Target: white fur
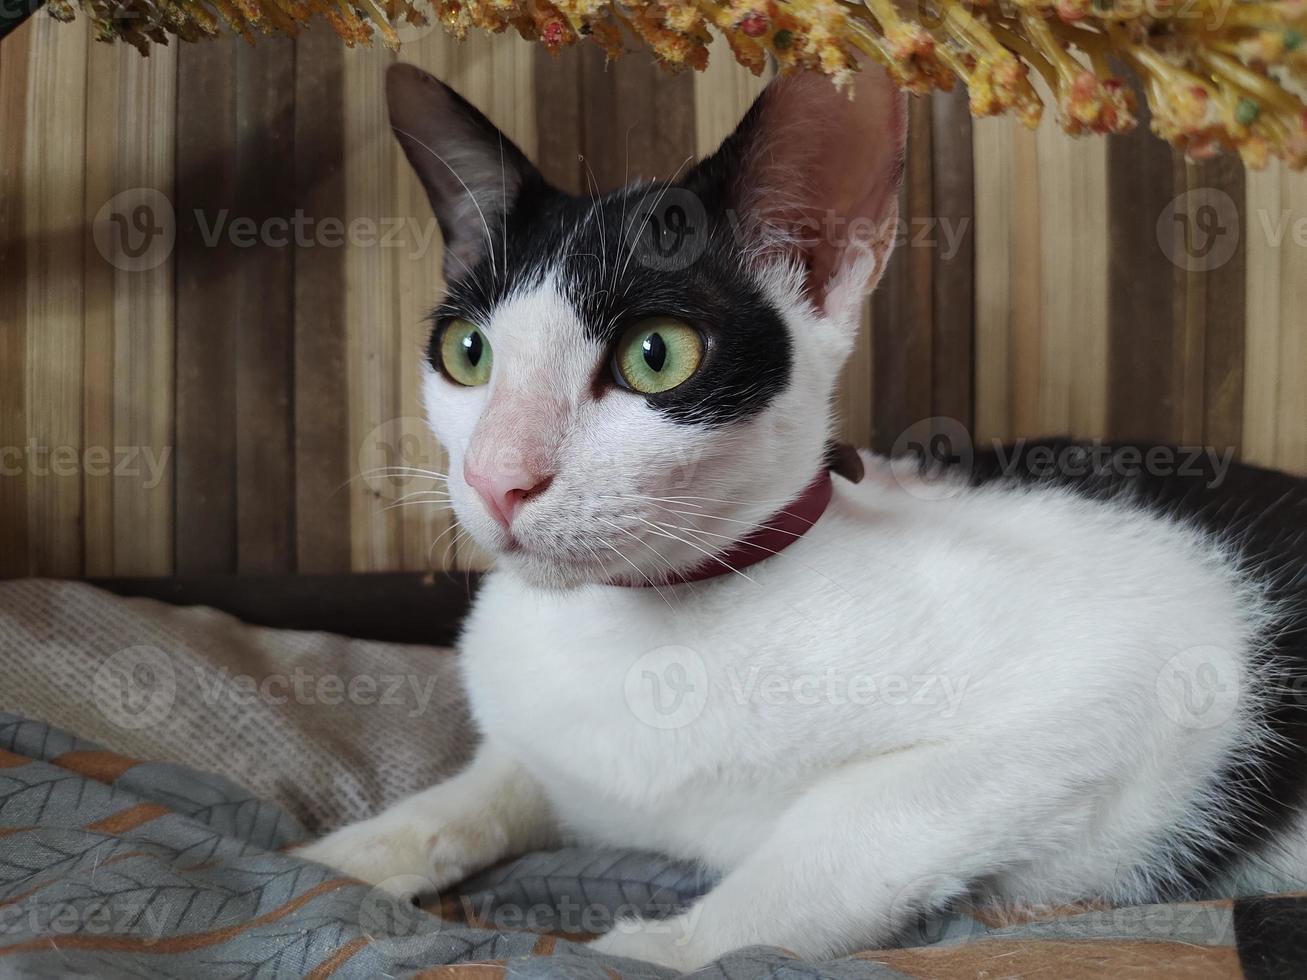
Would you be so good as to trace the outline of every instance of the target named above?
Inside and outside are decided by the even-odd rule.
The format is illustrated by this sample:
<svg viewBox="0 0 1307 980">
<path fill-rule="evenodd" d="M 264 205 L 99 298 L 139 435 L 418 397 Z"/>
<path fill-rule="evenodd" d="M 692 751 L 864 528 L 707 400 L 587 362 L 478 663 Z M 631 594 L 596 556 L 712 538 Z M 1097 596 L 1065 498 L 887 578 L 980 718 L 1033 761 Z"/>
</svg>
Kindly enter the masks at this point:
<svg viewBox="0 0 1307 980">
<path fill-rule="evenodd" d="M 924 907 L 978 888 L 1014 904 L 1140 898 L 1169 879 L 1186 845 L 1213 833 L 1213 773 L 1233 754 L 1259 751 L 1256 668 L 1270 611 L 1225 548 L 1191 529 L 1123 502 L 1091 501 L 1058 491 L 922 483 L 912 469 L 868 456 L 868 479 L 856 486 L 837 479 L 831 507 L 812 530 L 778 556 L 737 573 L 674 588 L 626 588 L 597 582 L 653 578 L 721 551 L 804 487 L 819 467 L 834 379 L 856 328 L 856 304 L 840 301 L 829 318 L 804 300 L 798 270 L 778 268 L 765 285 L 792 332 L 792 383 L 752 421 L 716 429 L 668 422 L 627 391 L 592 397 L 589 379 L 604 355 L 580 330 L 563 284 L 551 276 L 502 305 L 483 326 L 495 352 L 493 380 L 485 389 L 458 389 L 433 375 L 426 381 L 429 416 L 451 456 L 450 489 L 461 522 L 501 563 L 480 590 L 460 645 L 473 712 L 486 740 L 468 771 L 368 821 L 336 832 L 301 853 L 370 881 L 409 889 L 416 873 L 438 888 L 512 853 L 571 839 L 651 849 L 700 861 L 725 877 L 686 913 L 664 922 L 625 924 L 596 942 L 599 950 L 692 968 L 742 945 L 767 942 L 817 958 L 887 941 Z M 460 477 L 469 454 L 545 452 L 556 479 L 515 522 L 516 551 Z M 1187 717 L 1176 691 L 1198 662 L 1238 689 L 1223 714 Z"/>
</svg>

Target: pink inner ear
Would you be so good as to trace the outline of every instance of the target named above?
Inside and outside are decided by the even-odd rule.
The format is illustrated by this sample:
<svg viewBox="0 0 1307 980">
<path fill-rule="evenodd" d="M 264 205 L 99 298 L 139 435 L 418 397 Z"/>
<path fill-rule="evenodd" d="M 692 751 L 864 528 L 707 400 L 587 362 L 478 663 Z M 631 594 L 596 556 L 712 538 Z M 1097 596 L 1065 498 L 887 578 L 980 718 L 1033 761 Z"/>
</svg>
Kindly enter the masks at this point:
<svg viewBox="0 0 1307 980">
<path fill-rule="evenodd" d="M 784 247 L 798 251 L 808 271 L 808 293 L 815 305 L 832 315 L 851 299 L 859 299 L 878 282 L 893 244 L 907 125 L 906 100 L 877 65 L 864 64 L 854 80 L 852 93 L 838 91 L 826 77 L 808 71 L 781 78 L 768 87 L 759 126 L 749 149 L 750 165 L 742 180 L 751 222 L 776 244 L 776 231 L 784 231 Z"/>
</svg>

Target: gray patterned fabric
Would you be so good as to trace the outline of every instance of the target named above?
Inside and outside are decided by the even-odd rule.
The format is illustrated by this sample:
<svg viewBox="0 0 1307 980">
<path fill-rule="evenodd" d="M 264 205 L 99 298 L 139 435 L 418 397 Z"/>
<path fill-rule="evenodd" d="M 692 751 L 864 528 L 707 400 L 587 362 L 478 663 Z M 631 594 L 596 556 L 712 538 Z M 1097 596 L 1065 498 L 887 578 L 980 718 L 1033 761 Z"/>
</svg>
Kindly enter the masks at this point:
<svg viewBox="0 0 1307 980">
<path fill-rule="evenodd" d="M 35 721 L 0 713 L 0 976 L 191 977 L 559 977 L 669 980 L 671 972 L 655 966 L 593 954 L 579 941 L 608 926 L 616 914 L 663 914 L 693 898 L 710 884 L 697 872 L 656 856 L 572 849 L 528 855 L 468 881 L 434 910 L 417 909 L 285 851 L 305 835 L 285 809 L 254 797 L 224 778 L 165 763 L 137 762 Z M 1109 976 L 1240 977 L 1235 909 L 1228 902 L 1121 910 L 1062 910 L 1016 926 L 960 915 L 932 925 L 931 946 L 874 951 L 822 964 L 800 963 L 780 949 L 754 948 L 734 953 L 696 974 L 723 980 L 823 977 L 869 980 L 873 978 L 985 976 L 1000 966 L 1003 976 Z M 1265 918 L 1278 923 L 1301 910 L 1291 902 Z M 1079 972 L 1087 960 L 1095 964 L 1094 974 Z"/>
<path fill-rule="evenodd" d="M 456 660 L 450 650 L 351 639 L 321 632 L 296 632 L 253 627 L 206 607 L 181 608 L 145 599 L 124 599 L 82 583 L 44 580 L 0 581 L 0 709 L 47 721 L 134 757 L 163 759 L 226 775 L 262 798 L 282 804 L 314 834 L 362 818 L 462 768 L 474 744 Z"/>
<path fill-rule="evenodd" d="M 624 914 L 662 915 L 688 902 L 711 885 L 701 873 L 659 856 L 574 849 L 525 855 L 465 882 L 432 908 L 420 910 L 295 856 L 291 848 L 319 828 L 364 815 L 456 768 L 472 744 L 452 658 L 439 651 L 356 643 L 336 637 L 255 630 L 208 610 L 177 610 L 66 583 L 0 583 L 0 976 L 172 977 L 560 977 L 671 980 L 668 969 L 590 953 L 583 942 Z M 747 948 L 706 967 L 695 976 L 725 980 L 1112 976 L 1148 978 L 1295 976 L 1307 954 L 1307 898 L 1287 897 L 1126 909 L 983 910 L 931 918 L 900 947 L 818 964 L 799 962 L 781 949 Z M 381 704 L 375 681 L 382 676 L 414 677 L 432 696 Z M 292 689 L 297 670 L 315 681 L 312 688 Z M 289 696 L 265 681 L 285 677 Z M 327 676 L 353 695 L 337 698 Z"/>
</svg>

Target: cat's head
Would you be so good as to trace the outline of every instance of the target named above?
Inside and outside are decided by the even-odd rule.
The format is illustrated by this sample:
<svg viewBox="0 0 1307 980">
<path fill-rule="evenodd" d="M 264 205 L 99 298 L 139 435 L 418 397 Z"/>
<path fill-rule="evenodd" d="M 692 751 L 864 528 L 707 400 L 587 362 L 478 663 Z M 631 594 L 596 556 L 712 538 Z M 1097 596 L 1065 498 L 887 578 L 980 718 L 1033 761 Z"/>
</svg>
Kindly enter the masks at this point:
<svg viewBox="0 0 1307 980">
<path fill-rule="evenodd" d="M 836 377 L 855 340 L 863 297 L 879 280 L 893 244 L 906 126 L 906 102 L 877 67 L 858 74 L 852 99 L 819 75 L 799 74 L 772 82 L 718 152 L 670 182 L 641 182 L 605 195 L 571 196 L 550 187 L 519 149 L 455 92 L 415 67 L 399 65 L 388 72 L 387 91 L 392 127 L 427 191 L 445 241 L 446 300 L 434 311 L 424 390 L 429 421 L 449 456 L 448 490 L 460 524 L 504 566 L 539 584 L 565 586 L 588 582 L 660 582 L 704 564 L 802 492 L 823 466 Z"/>
</svg>

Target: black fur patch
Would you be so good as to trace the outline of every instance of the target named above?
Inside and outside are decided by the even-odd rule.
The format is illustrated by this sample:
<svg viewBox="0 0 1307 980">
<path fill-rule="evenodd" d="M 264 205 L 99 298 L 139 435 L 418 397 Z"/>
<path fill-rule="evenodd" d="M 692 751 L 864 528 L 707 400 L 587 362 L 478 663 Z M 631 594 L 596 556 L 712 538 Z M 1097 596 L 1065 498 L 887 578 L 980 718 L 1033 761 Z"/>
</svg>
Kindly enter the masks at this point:
<svg viewBox="0 0 1307 980">
<path fill-rule="evenodd" d="M 1205 450 L 1113 443 L 1111 457 L 1099 446 L 1062 439 L 1043 439 L 976 454 L 970 474 L 975 485 L 1003 479 L 1062 486 L 1097 498 L 1128 494 L 1131 500 L 1195 524 L 1236 548 L 1246 568 L 1269 585 L 1269 596 L 1284 612 L 1270 640 L 1275 675 L 1266 679 L 1271 697 L 1266 719 L 1277 743 L 1258 757 L 1229 759 L 1220 777 L 1227 810 L 1213 840 L 1199 847 L 1181 870 L 1183 885 L 1176 894 L 1157 895 L 1160 900 L 1201 896 L 1207 887 L 1243 858 L 1274 851 L 1276 837 L 1307 804 L 1307 479 L 1248 465 L 1232 463 L 1224 474 Z M 1149 465 L 1148 452 L 1157 448 L 1163 465 Z"/>
<path fill-rule="evenodd" d="M 525 182 L 513 208 L 497 229 L 492 226 L 493 256 L 484 255 L 468 273 L 451 283 L 446 300 L 432 314 L 436 323 L 454 315 L 483 323 L 508 296 L 535 288 L 547 275 L 554 274 L 577 311 L 586 331 L 609 351 L 627 327 L 644 318 L 659 315 L 675 317 L 700 329 L 707 343 L 704 363 L 693 377 L 672 391 L 646 396 L 621 390 L 615 397 L 645 397 L 649 405 L 678 422 L 722 425 L 746 419 L 761 411 L 790 381 L 792 350 L 789 335 L 778 310 L 769 303 L 750 272 L 735 232 L 725 190 L 716 186 L 714 177 L 696 171 L 685 182 L 640 185 L 596 200 L 559 193 L 533 173 Z M 608 381 L 607 355 L 599 369 L 601 381 Z"/>
</svg>

